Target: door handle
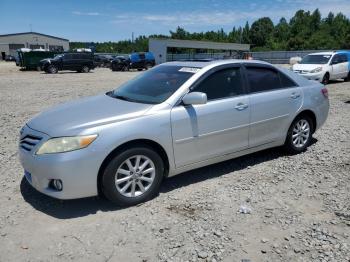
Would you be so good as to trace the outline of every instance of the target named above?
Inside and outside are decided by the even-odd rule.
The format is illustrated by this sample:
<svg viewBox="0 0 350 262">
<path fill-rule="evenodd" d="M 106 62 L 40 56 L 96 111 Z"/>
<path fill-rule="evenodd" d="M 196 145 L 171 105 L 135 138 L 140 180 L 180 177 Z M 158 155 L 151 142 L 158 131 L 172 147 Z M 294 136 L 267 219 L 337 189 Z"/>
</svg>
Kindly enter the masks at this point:
<svg viewBox="0 0 350 262">
<path fill-rule="evenodd" d="M 293 99 L 296 99 L 300 97 L 300 94 L 294 93 L 292 93 L 290 97 Z"/>
<path fill-rule="evenodd" d="M 248 104 L 240 103 L 239 103 L 235 106 L 235 110 L 236 109 L 239 111 L 241 111 L 247 108 L 248 108 Z"/>
</svg>

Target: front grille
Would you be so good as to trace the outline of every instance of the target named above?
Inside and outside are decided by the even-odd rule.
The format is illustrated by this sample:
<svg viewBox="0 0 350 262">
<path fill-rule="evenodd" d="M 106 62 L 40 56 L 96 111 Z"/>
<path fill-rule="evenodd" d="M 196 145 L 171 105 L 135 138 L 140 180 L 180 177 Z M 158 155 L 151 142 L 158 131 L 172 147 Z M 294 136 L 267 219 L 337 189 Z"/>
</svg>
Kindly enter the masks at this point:
<svg viewBox="0 0 350 262">
<path fill-rule="evenodd" d="M 25 135 L 20 141 L 20 147 L 23 149 L 27 151 L 31 151 L 42 139 L 42 137 L 40 137 L 32 135 Z"/>
<path fill-rule="evenodd" d="M 311 71 L 305 70 L 294 70 L 295 73 L 302 74 L 306 74 L 310 72 Z"/>
</svg>

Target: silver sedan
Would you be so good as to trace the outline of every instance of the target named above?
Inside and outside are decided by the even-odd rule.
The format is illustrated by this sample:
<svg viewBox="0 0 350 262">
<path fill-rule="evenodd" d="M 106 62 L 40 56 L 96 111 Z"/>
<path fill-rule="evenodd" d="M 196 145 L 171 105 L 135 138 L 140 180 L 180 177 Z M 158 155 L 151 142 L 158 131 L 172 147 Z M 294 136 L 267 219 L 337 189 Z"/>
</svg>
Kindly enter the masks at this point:
<svg viewBox="0 0 350 262">
<path fill-rule="evenodd" d="M 107 93 L 58 106 L 40 114 L 26 124 L 20 131 L 19 154 L 26 178 L 31 185 L 42 193 L 61 199 L 69 199 L 87 197 L 103 194 L 109 199 L 119 205 L 133 205 L 149 199 L 156 195 L 163 179 L 190 170 L 265 149 L 284 145 L 290 154 L 304 151 L 309 146 L 313 133 L 322 126 L 328 116 L 329 104 L 327 89 L 319 83 L 308 80 L 291 72 L 260 61 L 232 60 L 211 62 L 171 62 L 160 65 L 142 74 L 114 90 Z"/>
</svg>

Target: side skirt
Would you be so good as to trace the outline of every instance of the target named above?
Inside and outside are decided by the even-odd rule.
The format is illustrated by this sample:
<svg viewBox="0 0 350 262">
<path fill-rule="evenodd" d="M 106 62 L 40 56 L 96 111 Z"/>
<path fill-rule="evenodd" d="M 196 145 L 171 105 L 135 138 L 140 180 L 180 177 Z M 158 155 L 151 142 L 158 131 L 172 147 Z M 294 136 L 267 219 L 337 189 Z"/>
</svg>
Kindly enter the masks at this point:
<svg viewBox="0 0 350 262">
<path fill-rule="evenodd" d="M 176 169 L 172 170 L 170 170 L 168 176 L 166 177 L 171 177 L 187 171 L 203 167 L 209 165 L 225 161 L 231 159 L 232 159 L 245 155 L 264 150 L 270 148 L 277 147 L 283 145 L 284 141 L 276 141 L 254 147 L 242 150 L 237 152 L 226 154 L 213 158 L 204 161 L 196 162 L 196 163 L 180 167 Z"/>
</svg>

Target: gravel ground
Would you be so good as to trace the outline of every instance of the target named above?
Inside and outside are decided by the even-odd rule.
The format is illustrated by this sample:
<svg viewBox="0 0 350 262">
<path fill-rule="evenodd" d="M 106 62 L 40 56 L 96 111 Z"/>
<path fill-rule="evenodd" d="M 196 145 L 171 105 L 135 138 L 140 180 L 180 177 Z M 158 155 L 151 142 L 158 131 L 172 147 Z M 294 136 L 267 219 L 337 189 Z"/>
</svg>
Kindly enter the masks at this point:
<svg viewBox="0 0 350 262">
<path fill-rule="evenodd" d="M 183 174 L 165 181 L 158 197 L 146 203 L 130 208 L 120 209 L 102 199 L 94 198 L 66 201 L 55 200 L 33 190 L 23 178 L 23 171 L 18 160 L 17 151 L 18 132 L 25 122 L 39 112 L 56 104 L 81 97 L 102 93 L 135 76 L 138 72 L 112 72 L 107 69 L 97 69 L 88 74 L 65 72 L 50 76 L 39 72 L 21 72 L 11 63 L 0 63 L 0 172 L 1 176 L 0 205 L 0 261 L 202 261 L 350 261 L 350 116 L 350 83 L 334 82 L 328 86 L 331 104 L 330 114 L 325 126 L 315 134 L 312 146 L 303 154 L 288 156 L 278 149 L 264 151 Z"/>
</svg>

